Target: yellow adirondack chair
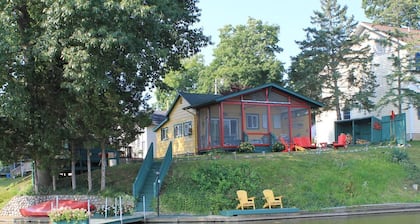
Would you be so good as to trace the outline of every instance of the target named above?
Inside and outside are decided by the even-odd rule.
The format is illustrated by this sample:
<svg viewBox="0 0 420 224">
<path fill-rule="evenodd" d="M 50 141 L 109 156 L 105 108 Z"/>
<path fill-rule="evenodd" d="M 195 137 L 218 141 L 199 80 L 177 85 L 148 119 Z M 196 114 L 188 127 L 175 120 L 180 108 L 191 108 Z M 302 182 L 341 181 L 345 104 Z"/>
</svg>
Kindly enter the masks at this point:
<svg viewBox="0 0 420 224">
<path fill-rule="evenodd" d="M 254 201 L 255 197 L 250 197 L 248 198 L 247 192 L 244 190 L 239 190 L 235 193 L 237 193 L 237 200 L 239 200 L 239 203 L 236 208 L 239 209 L 244 210 L 244 208 L 247 208 L 252 207 L 255 211 L 255 203 Z"/>
<path fill-rule="evenodd" d="M 272 207 L 279 206 L 282 208 L 283 208 L 282 199 L 283 196 L 276 196 L 275 198 L 273 191 L 269 189 L 265 189 L 263 192 L 264 196 L 264 198 L 266 201 L 266 202 L 263 207 L 263 208 L 267 208 L 267 206 L 270 210 Z"/>
</svg>

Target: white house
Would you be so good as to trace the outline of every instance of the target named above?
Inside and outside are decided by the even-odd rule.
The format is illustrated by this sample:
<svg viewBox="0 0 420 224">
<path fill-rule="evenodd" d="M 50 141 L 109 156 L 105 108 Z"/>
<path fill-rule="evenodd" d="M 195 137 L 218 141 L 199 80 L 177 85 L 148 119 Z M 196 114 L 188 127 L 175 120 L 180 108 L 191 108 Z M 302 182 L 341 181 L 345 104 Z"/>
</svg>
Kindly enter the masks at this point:
<svg viewBox="0 0 420 224">
<path fill-rule="evenodd" d="M 151 115 L 152 122 L 149 126 L 144 128 L 142 133 L 137 136 L 135 141 L 129 144 L 128 150 L 127 150 L 129 155 L 132 158 L 140 158 L 144 159 L 147 155 L 147 151 L 151 143 L 153 143 L 156 148 L 156 134 L 153 130 L 156 126 L 160 124 L 165 118 L 166 112 L 160 111 L 156 111 Z"/>
<path fill-rule="evenodd" d="M 384 46 L 379 40 L 390 39 L 386 32 L 397 29 L 396 28 L 382 25 L 375 25 L 370 23 L 360 22 L 355 31 L 355 35 L 362 35 L 367 34 L 369 37 L 365 44 L 369 45 L 374 54 L 373 63 L 379 66 L 371 66 L 376 76 L 378 86 L 376 90 L 376 96 L 373 100 L 376 104 L 391 86 L 387 83 L 386 76 L 395 70 L 392 65 L 393 61 L 389 58 L 393 53 L 396 54 L 395 47 L 398 44 L 404 45 L 411 44 L 417 48 L 419 52 L 415 53 L 409 53 L 406 51 L 400 51 L 401 58 L 409 56 L 414 60 L 420 62 L 420 30 L 415 30 L 408 28 L 397 28 L 399 31 L 406 34 L 406 37 L 399 39 L 392 39 L 394 46 Z M 320 114 L 316 117 L 316 138 L 318 142 L 324 142 L 331 143 L 336 140 L 335 137 L 334 123 L 336 120 L 336 111 L 327 111 Z M 406 106 L 404 104 L 402 113 L 406 113 L 406 132 L 407 140 L 420 140 L 420 108 L 416 108 L 411 104 Z M 369 112 L 365 110 L 359 110 L 343 111 L 346 115 L 342 114 L 343 119 L 355 119 L 373 116 L 379 118 L 390 115 L 392 111 L 396 112 L 399 110 L 390 105 L 378 110 Z M 402 83 L 407 87 L 415 91 L 420 94 L 420 84 L 410 83 Z M 415 75 L 418 81 L 420 78 L 420 66 L 416 65 L 419 67 L 414 67 L 410 75 Z M 407 106 L 409 109 L 403 109 Z"/>
</svg>

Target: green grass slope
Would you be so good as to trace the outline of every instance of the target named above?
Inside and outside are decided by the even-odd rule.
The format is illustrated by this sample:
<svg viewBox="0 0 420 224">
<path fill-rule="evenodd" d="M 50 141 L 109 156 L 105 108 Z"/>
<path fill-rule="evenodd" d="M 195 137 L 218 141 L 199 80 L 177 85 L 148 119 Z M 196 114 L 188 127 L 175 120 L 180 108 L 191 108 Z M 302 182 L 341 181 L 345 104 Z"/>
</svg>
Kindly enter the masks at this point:
<svg viewBox="0 0 420 224">
<path fill-rule="evenodd" d="M 218 214 L 220 210 L 233 209 L 237 206 L 236 195 L 236 190 L 241 189 L 247 190 L 249 196 L 256 196 L 256 206 L 261 209 L 264 203 L 262 191 L 267 188 L 273 190 L 276 195 L 284 195 L 283 204 L 287 207 L 295 207 L 307 210 L 317 210 L 330 207 L 382 203 L 420 202 L 420 194 L 412 188 L 412 184 L 420 184 L 420 141 L 410 142 L 411 147 L 404 149 L 375 146 L 369 146 L 367 151 L 365 147 L 351 147 L 346 150 L 313 151 L 286 153 L 253 153 L 249 154 L 233 153 L 213 153 L 206 155 L 182 157 L 174 158 L 170 171 L 163 183 L 160 199 L 160 212 L 165 213 Z M 77 175 L 77 191 L 71 191 L 71 177 L 59 178 L 57 185 L 58 191 L 54 192 L 50 189 L 43 189 L 43 194 L 100 194 L 104 196 L 131 195 L 132 184 L 142 163 L 132 163 L 107 168 L 107 189 L 104 193 L 99 191 L 100 183 L 100 170 L 92 171 L 93 187 L 92 193 L 87 191 L 87 174 Z M 0 178 L 0 208 L 13 196 L 27 193 L 31 183 L 31 178 L 23 180 Z"/>
<path fill-rule="evenodd" d="M 420 202 L 420 194 L 413 189 L 412 185 L 420 180 L 420 172 L 416 165 L 420 163 L 420 146 L 416 142 L 413 148 L 403 149 L 370 146 L 369 149 L 352 147 L 346 150 L 341 149 L 333 151 L 319 152 L 314 151 L 286 153 L 246 154 L 220 154 L 213 156 L 190 157 L 183 160 L 174 162 L 169 175 L 165 181 L 163 190 L 160 199 L 161 211 L 171 213 L 216 214 L 221 210 L 233 209 L 237 206 L 236 195 L 236 190 L 243 189 L 248 191 L 248 196 L 256 196 L 256 206 L 262 208 L 264 203 L 262 191 L 267 188 L 273 190 L 275 194 L 284 196 L 283 202 L 286 207 L 295 207 L 308 210 L 315 210 L 330 207 L 382 203 L 407 202 Z M 411 162 L 409 155 L 413 157 Z"/>
</svg>

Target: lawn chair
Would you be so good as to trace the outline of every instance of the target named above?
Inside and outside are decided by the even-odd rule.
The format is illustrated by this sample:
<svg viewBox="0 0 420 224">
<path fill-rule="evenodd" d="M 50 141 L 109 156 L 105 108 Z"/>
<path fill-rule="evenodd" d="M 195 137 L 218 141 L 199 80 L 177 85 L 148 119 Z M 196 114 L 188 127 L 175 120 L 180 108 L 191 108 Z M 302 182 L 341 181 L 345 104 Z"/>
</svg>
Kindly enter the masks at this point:
<svg viewBox="0 0 420 224">
<path fill-rule="evenodd" d="M 316 147 L 316 145 L 312 143 L 311 142 L 309 137 L 308 136 L 304 136 L 302 137 L 294 137 L 293 139 L 295 146 L 298 146 L 305 149 L 315 149 Z"/>
<path fill-rule="evenodd" d="M 279 206 L 282 208 L 283 208 L 282 200 L 282 196 L 276 196 L 275 198 L 273 191 L 269 189 L 265 189 L 263 192 L 264 196 L 264 198 L 266 201 L 266 202 L 263 207 L 263 208 L 267 208 L 267 206 L 270 210 L 272 207 Z"/>
<path fill-rule="evenodd" d="M 285 146 L 285 150 L 283 151 L 287 152 L 290 152 L 292 149 L 288 143 L 287 143 L 283 137 L 279 137 L 280 143 L 284 145 Z"/>
<path fill-rule="evenodd" d="M 336 149 L 340 147 L 348 148 L 347 147 L 347 138 L 346 134 L 342 133 L 338 136 L 338 140 L 337 142 L 333 142 L 333 146 L 335 150 Z"/>
<path fill-rule="evenodd" d="M 244 208 L 248 208 L 252 207 L 255 211 L 255 197 L 249 197 L 248 199 L 247 192 L 244 190 L 238 190 L 237 193 L 237 200 L 239 200 L 239 203 L 236 208 L 239 209 L 244 210 Z"/>
</svg>

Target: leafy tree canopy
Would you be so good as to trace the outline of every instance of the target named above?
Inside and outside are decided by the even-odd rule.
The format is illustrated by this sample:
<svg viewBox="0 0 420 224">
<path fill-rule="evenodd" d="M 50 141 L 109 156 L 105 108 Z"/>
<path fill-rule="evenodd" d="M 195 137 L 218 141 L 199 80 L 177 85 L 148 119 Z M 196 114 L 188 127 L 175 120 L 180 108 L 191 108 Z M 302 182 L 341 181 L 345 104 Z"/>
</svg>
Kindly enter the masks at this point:
<svg viewBox="0 0 420 224">
<path fill-rule="evenodd" d="M 38 1 L 0 1 L 0 9 L 0 64 L 0 117 L 4 117 L 8 128 L 1 129 L 2 133 L 21 133 L 13 136 L 19 141 L 2 140 L 7 147 L 1 148 L 1 161 L 12 155 L 16 158 L 27 156 L 34 159 L 40 159 L 62 148 L 63 140 L 72 136 L 87 135 L 96 139 L 119 139 L 134 135 L 136 131 L 134 124 L 140 127 L 146 125 L 140 121 L 148 118 L 145 92 L 148 87 L 158 86 L 165 73 L 178 67 L 180 59 L 190 56 L 208 43 L 208 38 L 203 35 L 201 29 L 192 29 L 192 24 L 198 22 L 199 10 L 196 6 L 196 0 L 174 1 L 138 1 L 40 0 Z"/>
<path fill-rule="evenodd" d="M 157 104 L 157 108 L 161 110 L 167 110 L 179 92 L 186 92 L 193 93 L 197 92 L 197 84 L 200 76 L 204 76 L 205 74 L 206 67 L 204 64 L 204 60 L 203 55 L 197 55 L 190 58 L 185 59 L 181 60 L 182 68 L 178 70 L 173 70 L 166 74 L 163 81 L 163 85 L 158 88 L 156 92 Z"/>
<path fill-rule="evenodd" d="M 276 57 L 282 50 L 278 45 L 278 34 L 280 30 L 279 26 L 264 24 L 259 20 L 249 18 L 246 25 L 239 25 L 235 27 L 228 25 L 224 27 L 220 30 L 220 42 L 214 51 L 214 59 L 209 66 L 208 76 L 200 76 L 199 81 L 199 88 L 200 92 L 214 92 L 213 89 L 216 83 L 218 92 L 229 91 L 233 85 L 241 89 L 251 87 L 270 82 L 282 83 L 284 69 L 282 64 Z"/>
</svg>

